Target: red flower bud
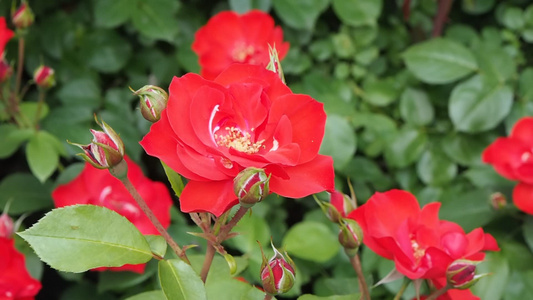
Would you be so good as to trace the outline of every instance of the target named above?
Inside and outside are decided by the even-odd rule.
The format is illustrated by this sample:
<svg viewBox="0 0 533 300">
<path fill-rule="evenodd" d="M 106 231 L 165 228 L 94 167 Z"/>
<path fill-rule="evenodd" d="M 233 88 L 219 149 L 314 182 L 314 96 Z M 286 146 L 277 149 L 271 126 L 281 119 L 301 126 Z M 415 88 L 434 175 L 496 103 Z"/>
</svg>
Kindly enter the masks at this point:
<svg viewBox="0 0 533 300">
<path fill-rule="evenodd" d="M 348 255 L 355 255 L 358 248 L 361 244 L 363 239 L 363 233 L 361 228 L 358 223 L 354 220 L 350 219 L 342 219 L 340 231 L 338 237 L 339 242 L 344 248 Z"/>
<path fill-rule="evenodd" d="M 2 59 L 0 62 L 0 83 L 6 81 L 12 74 L 12 67 L 4 60 L 6 59 Z"/>
<path fill-rule="evenodd" d="M 34 15 L 31 9 L 28 5 L 26 1 L 23 1 L 20 6 L 12 15 L 12 21 L 16 28 L 20 29 L 24 29 L 28 27 L 33 24 L 34 20 Z"/>
<path fill-rule="evenodd" d="M 108 169 L 117 165 L 123 161 L 124 153 L 124 145 L 118 134 L 108 125 L 104 121 L 101 125 L 96 119 L 97 124 L 105 131 L 90 130 L 93 135 L 93 140 L 89 145 L 84 145 L 73 143 L 71 143 L 83 149 L 85 153 L 78 154 L 86 161 L 95 167 L 101 169 Z"/>
<path fill-rule="evenodd" d="M 12 219 L 8 216 L 6 212 L 4 212 L 0 217 L 0 238 L 6 238 L 10 239 L 14 233 L 15 229 L 13 228 L 15 227 Z"/>
<path fill-rule="evenodd" d="M 268 262 L 261 249 L 263 260 L 260 274 L 264 291 L 272 295 L 276 295 L 288 292 L 294 284 L 295 280 L 295 265 L 286 252 L 282 254 L 272 245 L 274 252 L 274 256 Z"/>
<path fill-rule="evenodd" d="M 36 69 L 33 75 L 33 78 L 38 87 L 45 89 L 48 89 L 54 86 L 56 82 L 55 83 L 55 79 L 54 70 L 53 69 L 47 66 L 42 65 Z"/>
<path fill-rule="evenodd" d="M 242 171 L 235 177 L 234 182 L 234 191 L 239 200 L 241 206 L 248 208 L 261 201 L 265 197 L 269 194 L 269 181 L 270 177 L 266 175 L 263 169 L 259 169 L 250 167 Z"/>
<path fill-rule="evenodd" d="M 151 85 L 147 85 L 136 91 L 132 90 L 134 94 L 140 97 L 140 107 L 142 116 L 147 120 L 151 122 L 155 122 L 159 120 L 161 116 L 161 112 L 165 109 L 168 101 L 168 95 L 166 91 L 159 87 Z"/>
<path fill-rule="evenodd" d="M 331 191 L 331 197 L 330 201 L 332 205 L 336 210 L 339 215 L 343 218 L 347 218 L 345 217 L 356 208 L 356 205 L 355 200 L 347 195 L 337 191 L 333 191 L 332 193 Z M 335 222 L 338 222 L 338 220 L 334 220 L 334 215 L 330 215 L 330 219 Z"/>
<path fill-rule="evenodd" d="M 463 259 L 459 259 L 451 263 L 448 267 L 446 273 L 446 277 L 449 284 L 455 288 L 460 289 L 467 289 L 477 282 L 480 278 L 489 274 L 475 275 L 477 262 Z"/>
<path fill-rule="evenodd" d="M 496 193 L 491 194 L 490 198 L 492 207 L 496 210 L 500 210 L 506 206 L 507 205 L 507 201 L 506 196 L 499 192 L 494 192 Z"/>
</svg>

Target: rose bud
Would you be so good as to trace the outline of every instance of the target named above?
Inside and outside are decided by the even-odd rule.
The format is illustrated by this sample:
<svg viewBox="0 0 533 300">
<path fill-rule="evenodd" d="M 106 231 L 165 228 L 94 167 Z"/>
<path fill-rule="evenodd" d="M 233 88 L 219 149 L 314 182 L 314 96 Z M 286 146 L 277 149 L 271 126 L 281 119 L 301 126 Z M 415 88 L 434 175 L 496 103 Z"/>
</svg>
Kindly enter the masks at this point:
<svg viewBox="0 0 533 300">
<path fill-rule="evenodd" d="M 266 175 L 263 169 L 249 167 L 240 172 L 234 179 L 234 191 L 239 200 L 241 206 L 248 208 L 261 201 L 265 197 L 269 194 L 269 181 L 270 177 Z"/>
<path fill-rule="evenodd" d="M 359 246 L 361 245 L 363 237 L 363 233 L 361 228 L 358 223 L 354 220 L 350 219 L 343 219 L 340 225 L 340 231 L 338 237 L 339 242 L 344 248 L 346 253 L 351 256 L 355 255 Z"/>
<path fill-rule="evenodd" d="M 4 60 L 6 59 L 2 59 L 0 62 L 0 83 L 6 81 L 12 74 L 12 67 Z"/>
<path fill-rule="evenodd" d="M 347 195 L 337 191 L 333 191 L 331 194 L 330 202 L 337 212 L 337 214 L 344 218 L 351 212 L 356 208 L 355 200 Z M 334 219 L 336 215 L 333 212 L 329 218 L 334 222 L 340 222 Z"/>
<path fill-rule="evenodd" d="M 40 88 L 44 89 L 48 89 L 54 86 L 56 82 L 55 79 L 54 70 L 51 68 L 47 66 L 42 65 L 36 69 L 33 75 L 33 78 L 35 82 Z"/>
<path fill-rule="evenodd" d="M 131 90 L 135 95 L 139 96 L 140 100 L 140 108 L 142 116 L 147 120 L 151 122 L 155 122 L 159 120 L 161 116 L 161 112 L 165 109 L 168 101 L 168 95 L 166 91 L 159 87 L 151 85 L 147 85 L 136 91 Z"/>
<path fill-rule="evenodd" d="M 264 290 L 269 294 L 276 295 L 288 292 L 294 284 L 295 280 L 295 267 L 293 262 L 285 251 L 285 255 L 282 254 L 272 245 L 274 252 L 274 256 L 268 262 L 261 248 L 263 260 L 260 274 Z"/>
<path fill-rule="evenodd" d="M 276 48 L 269 45 L 269 62 L 266 68 L 266 69 L 271 71 L 277 74 L 283 83 L 285 83 L 285 81 L 284 74 L 282 69 L 280 60 Z"/>
<path fill-rule="evenodd" d="M 28 27 L 33 24 L 34 20 L 34 15 L 31 9 L 28 5 L 26 1 L 23 1 L 20 6 L 12 15 L 12 21 L 16 28 L 20 29 L 24 29 Z"/>
<path fill-rule="evenodd" d="M 104 130 L 102 131 L 90 130 L 93 136 L 93 140 L 89 145 L 84 145 L 73 143 L 72 144 L 77 146 L 84 150 L 84 153 L 78 154 L 86 161 L 95 167 L 101 169 L 108 169 L 116 166 L 123 161 L 124 153 L 124 146 L 123 142 L 117 133 L 108 125 L 104 121 L 101 125 L 96 119 L 97 124 Z"/>
<path fill-rule="evenodd" d="M 10 239 L 14 233 L 15 229 L 13 228 L 15 227 L 12 219 L 8 216 L 6 212 L 4 212 L 0 217 L 0 238 L 6 238 Z"/>
<path fill-rule="evenodd" d="M 499 192 L 494 192 L 496 193 L 491 194 L 490 199 L 492 207 L 496 210 L 500 210 L 504 208 L 507 204 L 507 201 L 506 196 Z"/>
<path fill-rule="evenodd" d="M 482 277 L 483 277 L 489 274 L 475 275 L 476 266 L 479 262 L 462 259 L 460 259 L 451 263 L 448 267 L 446 273 L 447 282 L 452 286 L 457 289 L 468 289 L 474 284 Z"/>
</svg>

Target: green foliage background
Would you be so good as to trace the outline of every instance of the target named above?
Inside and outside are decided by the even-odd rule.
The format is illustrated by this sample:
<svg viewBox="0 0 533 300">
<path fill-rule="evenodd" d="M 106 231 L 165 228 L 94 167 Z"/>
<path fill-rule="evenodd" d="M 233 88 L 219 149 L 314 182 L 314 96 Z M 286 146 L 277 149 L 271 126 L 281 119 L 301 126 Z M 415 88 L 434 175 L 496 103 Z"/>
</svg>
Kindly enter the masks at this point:
<svg viewBox="0 0 533 300">
<path fill-rule="evenodd" d="M 533 299 L 533 217 L 522 214 L 511 205 L 511 193 L 514 183 L 502 178 L 480 160 L 481 151 L 498 136 L 506 135 L 519 117 L 533 114 L 533 5 L 526 0 L 455 0 L 441 38 L 430 39 L 438 0 L 411 0 L 409 19 L 402 14 L 403 1 L 363 0 L 253 0 L 204 1 L 196 0 L 58 0 L 53 1 L 28 1 L 37 17 L 27 36 L 25 67 L 27 80 L 41 62 L 55 69 L 58 83 L 47 95 L 47 115 L 41 120 L 41 131 L 18 130 L 5 122 L 0 125 L 0 208 L 12 198 L 10 213 L 15 217 L 25 213 L 31 214 L 24 223 L 29 226 L 54 206 L 49 194 L 57 184 L 67 182 L 81 170 L 81 164 L 72 156 L 79 150 L 66 144 L 66 140 L 85 143 L 91 139 L 88 128 L 94 128 L 94 112 L 121 134 L 129 155 L 144 166 L 150 177 L 166 181 L 163 170 L 157 161 L 145 156 L 138 142 L 151 126 L 139 114 L 135 98 L 128 89 L 153 84 L 166 88 L 174 76 L 199 71 L 197 58 L 190 48 L 196 30 L 218 11 L 232 9 L 242 13 L 254 7 L 270 12 L 292 46 L 282 65 L 289 87 L 295 92 L 308 94 L 324 103 L 328 118 L 322 153 L 334 157 L 338 189 L 347 192 L 347 179 L 353 184 L 359 203 L 363 203 L 376 191 L 400 188 L 415 193 L 421 205 L 436 201 L 442 202 L 440 218 L 459 223 L 466 231 L 482 226 L 496 237 L 502 250 L 491 254 L 479 268 L 494 273 L 474 286 L 473 291 L 483 299 Z M 296 286 L 286 297 L 295 297 L 307 293 L 323 297 L 356 293 L 358 289 L 354 272 L 336 240 L 337 230 L 323 215 L 312 198 L 289 200 L 271 196 L 254 208 L 253 214 L 244 218 L 237 228 L 242 234 L 227 243 L 238 259 L 240 275 L 257 284 L 261 260 L 256 241 L 268 246 L 271 235 L 276 245 L 283 244 L 298 266 Z M 19 245 L 28 256 L 28 266 L 33 275 L 42 279 L 44 287 L 38 299 L 123 299 L 158 287 L 156 262 L 152 261 L 143 275 L 110 272 L 82 274 L 61 273 L 44 266 L 21 240 Z M 188 217 L 175 210 L 170 232 L 182 244 L 200 244 L 190 252 L 204 253 L 205 245 L 201 240 L 185 233 L 198 230 L 188 222 Z M 362 262 L 370 283 L 375 283 L 392 269 L 393 264 L 363 248 Z M 207 295 L 221 295 L 242 288 L 240 281 L 214 281 L 207 288 Z M 374 299 L 389 299 L 401 288 L 399 281 L 374 288 Z M 504 194 L 510 203 L 506 208 L 494 209 L 490 199 L 496 191 Z M 214 272 L 229 280 L 226 262 L 215 260 Z M 16 61 L 17 44 L 13 40 L 7 47 L 7 60 Z M 37 91 L 32 88 L 23 100 L 30 109 L 37 98 Z M 151 292 L 131 299 L 161 299 L 161 293 Z M 1 1 L 0 14 L 9 17 L 10 1 Z M 414 291 L 411 287 L 402 299 L 412 299 Z M 308 295 L 300 299 L 322 299 Z"/>
</svg>

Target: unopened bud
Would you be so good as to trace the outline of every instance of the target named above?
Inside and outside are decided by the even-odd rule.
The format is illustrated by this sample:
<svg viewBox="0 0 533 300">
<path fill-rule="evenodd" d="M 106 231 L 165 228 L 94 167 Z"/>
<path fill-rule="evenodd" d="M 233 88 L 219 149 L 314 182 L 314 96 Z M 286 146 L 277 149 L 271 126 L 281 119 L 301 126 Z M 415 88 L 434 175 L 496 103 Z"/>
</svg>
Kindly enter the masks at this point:
<svg viewBox="0 0 533 300">
<path fill-rule="evenodd" d="M 350 197 L 349 196 L 338 191 L 332 191 L 330 201 L 331 205 L 335 208 L 336 212 L 332 212 L 327 216 L 334 222 L 339 222 L 339 220 L 334 218 L 339 215 L 343 218 L 346 218 L 349 213 L 353 211 L 356 207 L 355 200 Z"/>
<path fill-rule="evenodd" d="M 504 208 L 507 204 L 507 201 L 506 196 L 499 192 L 494 192 L 496 193 L 491 194 L 490 199 L 492 207 L 496 210 L 500 210 Z"/>
<path fill-rule="evenodd" d="M 14 230 L 15 227 L 13 221 L 5 211 L 0 217 L 0 237 L 7 238 L 11 238 L 14 233 L 15 229 Z"/>
<path fill-rule="evenodd" d="M 101 125 L 96 119 L 97 124 L 104 130 L 102 131 L 90 130 L 93 136 L 93 140 L 90 144 L 84 145 L 74 143 L 70 143 L 77 146 L 84 150 L 84 153 L 78 154 L 86 161 L 95 167 L 101 169 L 108 169 L 117 165 L 123 161 L 124 153 L 124 144 L 120 137 L 109 125 L 102 121 Z"/>
<path fill-rule="evenodd" d="M 249 167 L 242 171 L 235 177 L 234 182 L 234 190 L 235 194 L 238 198 L 240 203 L 242 207 L 248 208 L 263 200 L 269 193 L 269 183 L 270 177 L 266 175 L 263 169 Z"/>
<path fill-rule="evenodd" d="M 147 85 L 136 91 L 132 91 L 135 95 L 139 96 L 140 100 L 140 108 L 142 116 L 147 120 L 151 122 L 155 122 L 159 120 L 161 116 L 162 111 L 166 108 L 168 100 L 168 95 L 166 91 L 159 87 L 151 85 Z"/>
<path fill-rule="evenodd" d="M 446 276 L 448 283 L 452 286 L 457 289 L 468 289 L 474 284 L 482 277 L 483 277 L 489 274 L 475 275 L 476 266 L 479 262 L 462 259 L 460 259 L 451 263 L 448 267 L 446 272 Z"/>
<path fill-rule="evenodd" d="M 285 83 L 285 81 L 284 74 L 282 69 L 280 60 L 276 48 L 269 45 L 269 63 L 266 68 L 266 69 L 271 71 L 277 74 L 283 83 Z"/>
<path fill-rule="evenodd" d="M 271 244 L 274 251 L 274 256 L 268 262 L 261 248 L 261 251 L 263 260 L 260 274 L 264 290 L 269 294 L 276 295 L 288 292 L 294 284 L 295 280 L 295 267 L 293 262 L 285 251 L 283 256 L 283 254 Z"/>
<path fill-rule="evenodd" d="M 36 69 L 33 75 L 34 80 L 37 85 L 38 86 L 43 89 L 48 89 L 54 86 L 56 82 L 55 79 L 55 73 L 53 69 L 47 66 L 42 65 Z"/>
<path fill-rule="evenodd" d="M 351 256 L 355 255 L 359 246 L 361 245 L 363 238 L 363 233 L 361 228 L 358 223 L 354 220 L 350 219 L 343 219 L 340 225 L 340 231 L 338 237 L 339 242 L 344 248 L 346 253 Z"/>
<path fill-rule="evenodd" d="M 0 62 L 0 83 L 6 81 L 12 74 L 12 67 L 9 65 L 5 59 L 2 59 Z"/>
<path fill-rule="evenodd" d="M 34 20 L 34 15 L 31 9 L 27 3 L 26 1 L 23 1 L 19 7 L 12 15 L 12 21 L 16 28 L 20 29 L 24 29 L 28 27 L 33 24 Z"/>
</svg>

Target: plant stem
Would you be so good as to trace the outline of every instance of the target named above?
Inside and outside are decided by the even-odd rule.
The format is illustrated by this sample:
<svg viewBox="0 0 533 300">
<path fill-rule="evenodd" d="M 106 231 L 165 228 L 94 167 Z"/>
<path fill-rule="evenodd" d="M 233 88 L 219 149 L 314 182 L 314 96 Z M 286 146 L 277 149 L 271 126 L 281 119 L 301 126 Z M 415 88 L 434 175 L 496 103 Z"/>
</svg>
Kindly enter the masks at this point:
<svg viewBox="0 0 533 300">
<path fill-rule="evenodd" d="M 216 251 L 212 243 L 208 241 L 207 246 L 207 248 L 203 265 L 200 274 L 202 280 L 205 284 L 212 262 Z"/>
<path fill-rule="evenodd" d="M 453 287 L 449 285 L 447 285 L 442 288 L 438 290 L 433 293 L 428 297 L 427 296 L 426 300 L 435 300 L 440 296 L 444 294 L 450 289 Z"/>
<path fill-rule="evenodd" d="M 452 5 L 453 1 L 454 0 L 439 0 L 438 3 L 438 7 L 437 14 L 434 20 L 434 24 L 433 29 L 432 36 L 435 37 L 441 36 L 444 25 L 444 24 L 448 18 L 448 15 Z"/>
<path fill-rule="evenodd" d="M 408 285 L 410 281 L 406 280 L 405 280 L 397 294 L 395 296 L 393 300 L 400 300 Z"/>
<path fill-rule="evenodd" d="M 370 296 L 369 289 L 363 274 L 359 256 L 358 254 L 355 255 L 351 257 L 350 256 L 350 261 L 358 277 L 359 284 L 361 292 L 361 299 L 370 300 Z"/>
<path fill-rule="evenodd" d="M 14 98 L 19 92 L 21 83 L 22 75 L 24 60 L 24 49 L 25 41 L 24 37 L 20 36 L 19 35 L 18 46 L 18 59 L 17 70 L 15 86 L 14 94 L 13 92 Z"/>
<path fill-rule="evenodd" d="M 265 294 L 264 300 L 269 300 L 273 299 L 273 296 L 267 293 L 268 294 Z"/>
<path fill-rule="evenodd" d="M 189 264 L 190 262 L 186 255 L 186 254 L 172 238 L 157 218 L 153 212 L 148 206 L 144 200 L 140 195 L 126 175 L 125 178 L 119 178 L 130 193 L 136 201 L 138 205 L 158 231 L 163 237 L 179 258 Z M 124 159 L 122 163 L 125 163 Z"/>
<path fill-rule="evenodd" d="M 39 128 L 39 124 L 40 116 L 46 93 L 47 92 L 43 89 L 39 89 L 39 95 L 38 104 L 35 117 L 35 129 L 38 130 Z"/>
<path fill-rule="evenodd" d="M 238 211 L 237 211 L 231 220 L 227 224 L 223 226 L 218 236 L 217 237 L 217 241 L 220 243 L 224 241 L 233 228 L 239 221 L 247 212 L 250 208 L 245 208 L 241 206 L 240 207 Z"/>
</svg>

